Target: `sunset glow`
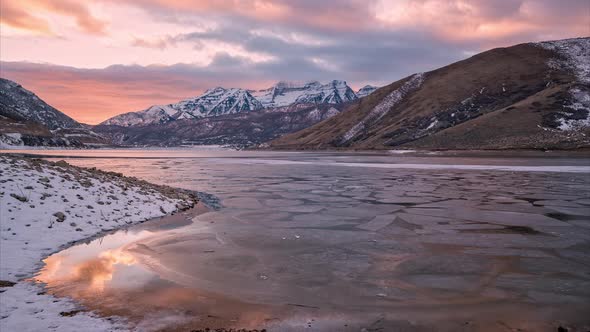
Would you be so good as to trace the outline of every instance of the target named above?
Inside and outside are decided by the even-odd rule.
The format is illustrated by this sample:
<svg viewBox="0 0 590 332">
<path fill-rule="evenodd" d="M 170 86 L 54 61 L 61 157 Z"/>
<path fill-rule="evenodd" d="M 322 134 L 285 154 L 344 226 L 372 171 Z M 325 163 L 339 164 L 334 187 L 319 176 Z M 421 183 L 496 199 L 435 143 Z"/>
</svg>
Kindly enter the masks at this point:
<svg viewBox="0 0 590 332">
<path fill-rule="evenodd" d="M 590 6 L 586 0 L 551 1 L 541 0 L 465 1 L 412 0 L 338 1 L 254 1 L 124 0 L 75 1 L 71 0 L 9 0 L 1 2 L 0 76 L 16 81 L 37 94 L 48 103 L 81 122 L 96 124 L 116 114 L 144 109 L 151 105 L 169 103 L 197 95 L 209 88 L 217 86 L 263 89 L 280 80 L 345 80 L 355 89 L 367 84 L 384 85 L 414 72 L 429 70 L 486 49 L 519 43 L 590 35 Z"/>
<path fill-rule="evenodd" d="M 115 269 L 115 265 L 120 264 L 129 266 L 136 263 L 136 259 L 129 253 L 121 249 L 105 250 L 96 258 L 79 262 L 75 261 L 69 261 L 68 257 L 58 256 L 51 256 L 45 260 L 45 267 L 37 277 L 37 280 L 46 283 L 56 283 L 75 282 L 82 285 L 81 292 L 103 292 L 106 283 L 112 280 Z"/>
</svg>

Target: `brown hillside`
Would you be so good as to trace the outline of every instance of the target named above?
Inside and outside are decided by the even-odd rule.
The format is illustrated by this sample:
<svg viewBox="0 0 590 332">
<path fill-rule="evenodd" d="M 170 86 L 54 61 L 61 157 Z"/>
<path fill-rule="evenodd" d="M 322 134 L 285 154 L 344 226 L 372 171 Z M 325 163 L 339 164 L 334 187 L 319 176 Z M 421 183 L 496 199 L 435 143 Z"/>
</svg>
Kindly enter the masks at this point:
<svg viewBox="0 0 590 332">
<path fill-rule="evenodd" d="M 581 110 L 572 111 L 563 109 L 570 101 L 569 89 L 578 84 L 573 72 L 561 68 L 557 69 L 547 66 L 550 59 L 559 58 L 559 54 L 533 44 L 522 44 L 511 47 L 494 49 L 424 74 L 423 82 L 420 86 L 405 93 L 399 102 L 388 108 L 382 117 L 373 116 L 377 107 L 388 95 L 404 86 L 412 76 L 393 83 L 354 103 L 339 115 L 299 132 L 287 135 L 270 143 L 273 148 L 290 149 L 316 149 L 333 148 L 378 149 L 404 148 L 467 149 L 481 148 L 492 149 L 515 148 L 573 148 L 588 145 L 588 128 L 573 132 L 565 132 L 557 129 L 560 115 L 566 110 L 569 116 L 581 118 L 588 115 Z M 357 125 L 364 120 L 365 125 Z"/>
</svg>

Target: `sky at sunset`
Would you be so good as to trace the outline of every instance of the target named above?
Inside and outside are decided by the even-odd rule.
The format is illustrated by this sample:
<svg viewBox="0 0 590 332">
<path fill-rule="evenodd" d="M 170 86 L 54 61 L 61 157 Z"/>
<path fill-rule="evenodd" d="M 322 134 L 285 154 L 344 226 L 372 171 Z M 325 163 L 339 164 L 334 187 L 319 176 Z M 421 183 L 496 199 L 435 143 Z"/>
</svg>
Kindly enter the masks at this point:
<svg viewBox="0 0 590 332">
<path fill-rule="evenodd" d="M 163 104 L 198 95 L 208 88 L 218 86 L 256 89 L 265 88 L 280 80 L 295 81 L 344 79 L 356 90 L 366 84 L 385 85 L 414 72 L 430 70 L 490 48 L 524 42 L 590 36 L 590 0 L 415 0 L 394 0 L 324 1 L 316 0 L 276 1 L 116 0 L 79 1 L 75 0 L 0 0 L 0 76 L 16 81 L 55 107 L 81 122 L 96 124 L 116 114 L 144 109 L 153 104 Z"/>
</svg>

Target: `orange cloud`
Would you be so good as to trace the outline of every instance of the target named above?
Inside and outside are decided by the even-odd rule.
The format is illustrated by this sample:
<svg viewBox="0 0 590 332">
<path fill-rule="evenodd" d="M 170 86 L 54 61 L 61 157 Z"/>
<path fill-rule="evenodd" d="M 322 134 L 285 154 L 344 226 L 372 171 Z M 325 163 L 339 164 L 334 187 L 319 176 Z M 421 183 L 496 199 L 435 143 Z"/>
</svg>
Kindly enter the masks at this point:
<svg viewBox="0 0 590 332">
<path fill-rule="evenodd" d="M 2 10 L 0 23 L 19 29 L 35 33 L 54 34 L 47 20 L 39 17 L 48 13 L 71 17 L 75 19 L 78 27 L 87 33 L 100 35 L 105 33 L 107 23 L 94 17 L 88 8 L 82 2 L 70 0 L 22 0 L 18 1 L 1 1 Z M 28 13 L 37 13 L 37 15 L 32 15 Z"/>
<path fill-rule="evenodd" d="M 194 83 L 183 77 L 171 75 L 134 77 L 125 80 L 126 73 L 118 73 L 115 68 L 106 76 L 102 70 L 80 70 L 66 67 L 26 64 L 12 66 L 2 63 L 1 76 L 14 81 L 36 94 L 47 103 L 77 120 L 84 123 L 97 124 L 117 114 L 145 109 L 151 105 L 175 102 L 199 94 L 203 90 L 194 88 Z"/>
<path fill-rule="evenodd" d="M 153 104 L 163 104 L 198 95 L 202 91 L 213 86 L 263 88 L 278 80 L 328 80 L 340 78 L 375 84 L 385 84 L 416 71 L 435 68 L 477 51 L 524 42 L 565 38 L 590 35 L 590 8 L 587 0 L 353 0 L 345 1 L 227 0 L 97 0 L 93 2 L 74 0 L 0 0 L 2 32 L 2 60 L 11 62 L 0 67 L 0 76 L 17 81 L 57 108 L 80 121 L 94 124 L 120 113 L 144 109 Z M 13 28 L 39 35 L 63 35 L 68 38 L 37 38 L 29 36 L 10 36 Z M 22 61 L 57 64 L 53 65 L 22 65 Z M 106 18 L 115 35 L 103 36 L 107 29 Z M 71 24 L 88 34 L 71 33 Z M 149 64 L 167 65 L 165 71 Z M 60 65 L 102 69 L 79 69 Z M 109 67 L 112 63 L 126 65 Z"/>
<path fill-rule="evenodd" d="M 272 20 L 285 17 L 291 13 L 289 6 L 278 1 L 262 0 L 243 1 L 225 0 L 139 0 L 135 1 L 123 0 L 129 4 L 139 6 L 146 8 L 156 8 L 167 9 L 185 13 L 210 13 L 227 14 L 236 13 L 241 15 L 264 20 Z"/>
<path fill-rule="evenodd" d="M 88 8 L 82 5 L 80 1 L 60 0 L 35 0 L 37 5 L 46 9 L 51 12 L 57 13 L 66 16 L 71 16 L 75 18 L 77 25 L 85 31 L 92 34 L 105 34 L 106 23 L 94 17 L 90 12 Z"/>
<path fill-rule="evenodd" d="M 17 5 L 16 2 L 4 1 L 0 1 L 0 24 L 9 26 L 18 29 L 33 32 L 40 34 L 51 35 L 52 33 L 51 29 L 47 21 L 31 15 L 25 10 Z"/>
</svg>

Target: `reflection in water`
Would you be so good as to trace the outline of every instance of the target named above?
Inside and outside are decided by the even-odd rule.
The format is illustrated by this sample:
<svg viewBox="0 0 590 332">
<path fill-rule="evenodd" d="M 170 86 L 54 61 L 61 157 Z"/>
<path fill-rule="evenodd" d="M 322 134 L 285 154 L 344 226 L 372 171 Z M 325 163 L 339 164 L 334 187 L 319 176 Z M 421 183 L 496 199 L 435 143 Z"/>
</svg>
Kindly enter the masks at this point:
<svg viewBox="0 0 590 332">
<path fill-rule="evenodd" d="M 34 280 L 45 284 L 48 293 L 58 297 L 65 296 L 70 297 L 80 302 L 88 308 L 106 316 L 116 315 L 126 317 L 138 331 L 183 330 L 202 327 L 235 325 L 244 328 L 256 328 L 269 319 L 271 310 L 261 310 L 262 306 L 252 305 L 188 286 L 178 284 L 165 272 L 156 270 L 150 263 L 150 256 L 159 254 L 148 245 L 154 239 L 177 239 L 163 244 L 172 245 L 182 242 L 187 226 L 191 224 L 194 216 L 207 210 L 202 204 L 187 213 L 170 216 L 96 239 L 84 244 L 77 245 L 48 257 L 44 261 L 45 265 Z M 191 230 L 199 233 L 207 229 L 205 225 L 193 226 Z"/>
<path fill-rule="evenodd" d="M 111 288 L 131 285 L 121 285 L 121 280 L 130 280 L 138 287 L 138 280 L 147 280 L 153 273 L 137 265 L 137 260 L 133 252 L 128 249 L 134 242 L 152 236 L 158 232 L 143 231 L 135 233 L 125 232 L 113 234 L 86 244 L 60 252 L 49 257 L 44 260 L 45 266 L 36 277 L 37 281 L 47 284 L 52 293 L 60 294 L 65 291 L 70 295 L 75 290 L 76 296 L 89 296 L 104 292 L 107 285 Z M 116 278 L 117 273 L 124 271 L 128 277 L 130 270 L 134 270 L 135 279 L 131 280 L 127 277 L 123 278 Z M 139 278 L 141 274 L 144 278 Z"/>
<path fill-rule="evenodd" d="M 586 172 L 588 161 L 581 158 L 425 158 L 359 154 L 317 153 L 285 154 L 271 152 L 246 154 L 254 160 L 216 154 L 169 158 L 145 151 L 141 159 L 107 158 L 67 159 L 72 164 L 120 172 L 158 183 L 208 192 L 222 198 L 223 209 L 199 215 L 193 225 L 190 216 L 176 215 L 180 220 L 144 224 L 64 251 L 47 260 L 47 266 L 38 276 L 52 294 L 72 297 L 102 314 L 126 316 L 142 330 L 232 327 L 246 328 L 275 327 L 275 331 L 302 331 L 313 321 L 313 331 L 399 330 L 462 331 L 468 321 L 470 331 L 522 330 L 527 331 L 554 331 L 556 322 L 568 322 L 572 326 L 590 326 L 587 316 L 590 294 L 587 287 L 589 230 L 590 180 L 587 173 L 529 172 L 527 167 L 560 166 Z M 454 165 L 494 165 L 517 172 L 475 167 L 424 169 L 447 163 Z M 397 163 L 430 165 L 413 169 L 391 168 Z"/>
<path fill-rule="evenodd" d="M 77 283 L 81 289 L 85 284 L 87 292 L 104 292 L 105 284 L 113 279 L 114 274 L 118 264 L 127 265 L 127 266 L 136 264 L 136 259 L 132 254 L 120 248 L 115 250 L 108 250 L 100 253 L 97 258 L 74 264 L 61 255 L 55 255 L 50 257 L 45 260 L 46 265 L 42 272 L 38 275 L 37 279 L 42 282 L 49 284 L 54 284 Z"/>
<path fill-rule="evenodd" d="M 39 282 L 45 283 L 52 292 L 58 294 L 62 293 L 70 296 L 74 288 L 79 295 L 85 294 L 102 293 L 105 289 L 141 287 L 158 276 L 143 265 L 138 264 L 137 254 L 152 250 L 140 242 L 148 240 L 154 237 L 173 235 L 181 228 L 193 223 L 192 218 L 209 210 L 202 204 L 198 204 L 190 211 L 147 222 L 128 229 L 124 229 L 86 243 L 77 245 L 52 255 L 44 260 L 45 265 L 35 278 Z"/>
</svg>

